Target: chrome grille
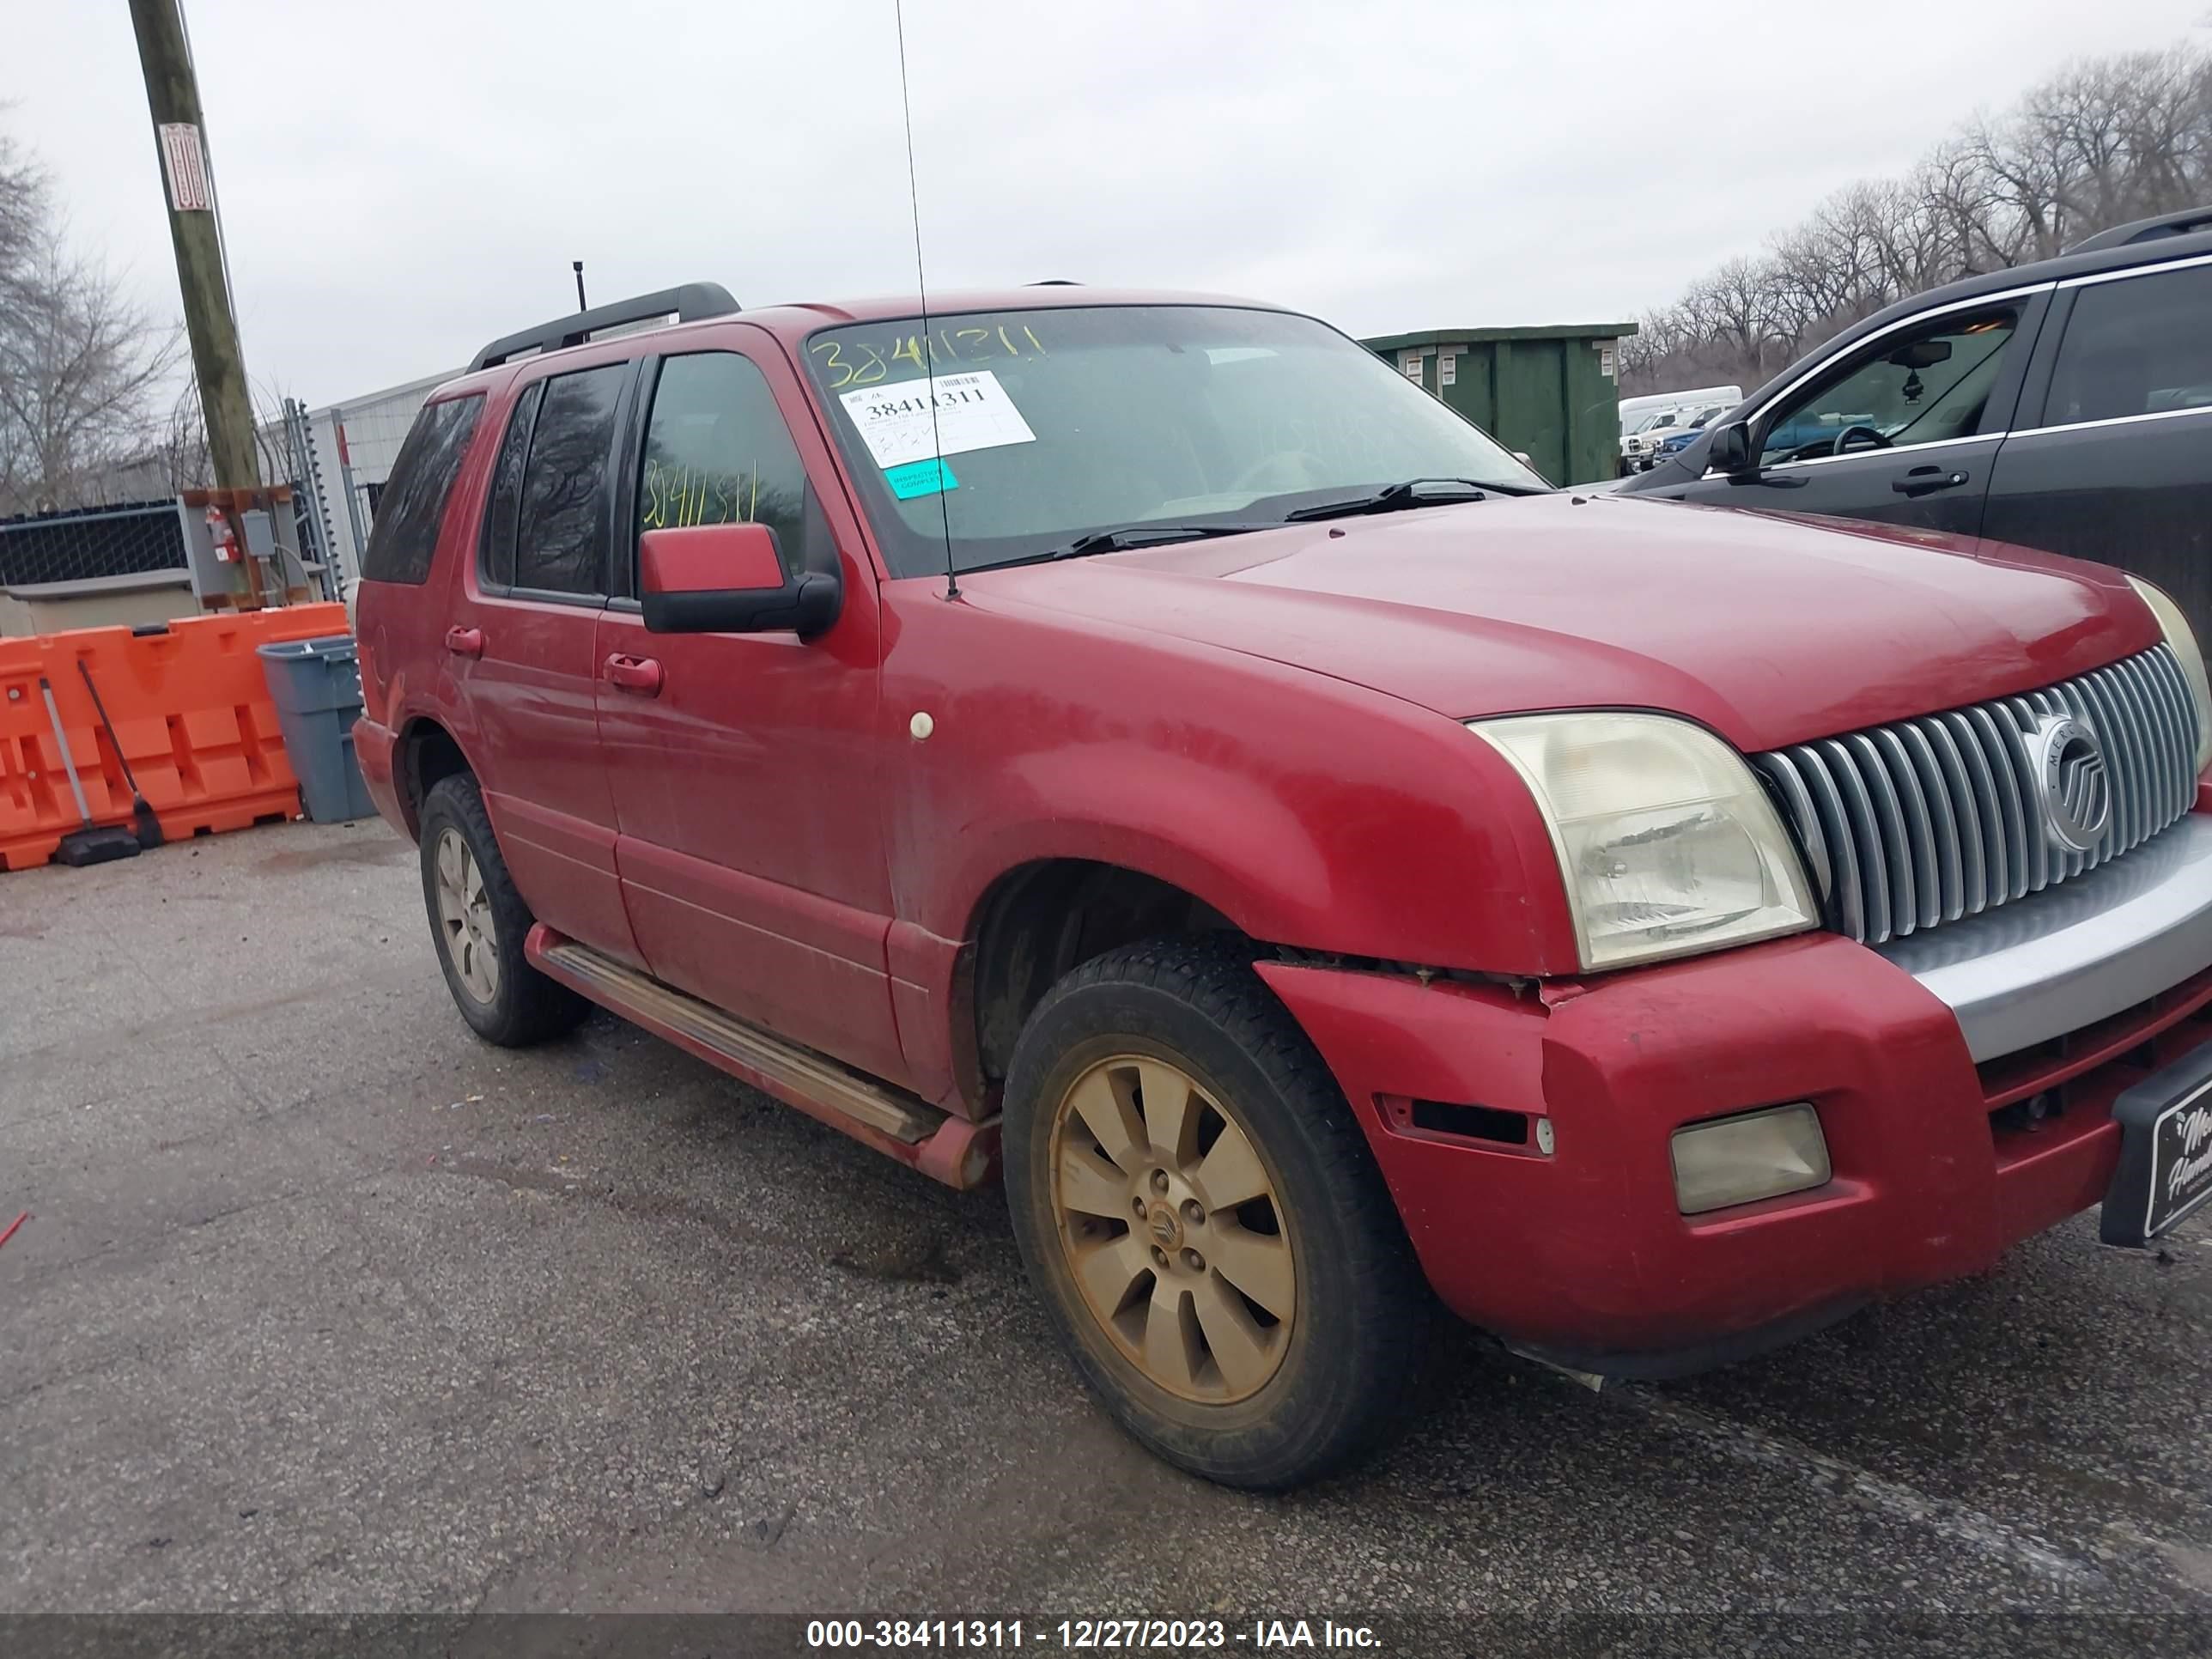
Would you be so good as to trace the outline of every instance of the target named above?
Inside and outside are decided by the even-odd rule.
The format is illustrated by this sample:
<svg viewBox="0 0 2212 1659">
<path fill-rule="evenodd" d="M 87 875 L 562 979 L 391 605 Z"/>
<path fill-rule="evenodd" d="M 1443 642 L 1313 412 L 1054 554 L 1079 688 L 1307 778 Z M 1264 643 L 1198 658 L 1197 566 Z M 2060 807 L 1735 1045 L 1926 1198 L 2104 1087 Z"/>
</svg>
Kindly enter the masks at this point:
<svg viewBox="0 0 2212 1659">
<path fill-rule="evenodd" d="M 2188 812 L 2196 795 L 2197 710 L 2181 668 L 2170 647 L 2161 647 L 2042 690 L 1796 745 L 1753 757 L 1795 828 L 1826 904 L 1828 927 L 1874 945 L 1971 915 L 2073 877 L 2132 849 Z M 2104 751 L 2112 801 L 2109 825 L 2088 853 L 2065 853 L 2046 833 L 2041 795 L 2025 740 L 2045 715 L 2068 715 L 2095 734 Z"/>
</svg>

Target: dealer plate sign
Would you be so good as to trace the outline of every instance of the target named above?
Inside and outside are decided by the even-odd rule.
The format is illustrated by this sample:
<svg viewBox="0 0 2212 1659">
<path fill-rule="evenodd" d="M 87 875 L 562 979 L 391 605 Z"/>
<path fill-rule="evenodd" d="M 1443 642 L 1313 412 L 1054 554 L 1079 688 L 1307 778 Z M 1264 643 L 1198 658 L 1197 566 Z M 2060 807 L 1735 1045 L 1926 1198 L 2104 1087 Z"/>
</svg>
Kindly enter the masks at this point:
<svg viewBox="0 0 2212 1659">
<path fill-rule="evenodd" d="M 2120 1159 L 2104 1205 L 2100 1236 L 2106 1243 L 2139 1247 L 2164 1234 L 2212 1198 L 2212 1044 L 2207 1044 L 2120 1097 L 2112 1114 L 2124 1132 Z"/>
</svg>

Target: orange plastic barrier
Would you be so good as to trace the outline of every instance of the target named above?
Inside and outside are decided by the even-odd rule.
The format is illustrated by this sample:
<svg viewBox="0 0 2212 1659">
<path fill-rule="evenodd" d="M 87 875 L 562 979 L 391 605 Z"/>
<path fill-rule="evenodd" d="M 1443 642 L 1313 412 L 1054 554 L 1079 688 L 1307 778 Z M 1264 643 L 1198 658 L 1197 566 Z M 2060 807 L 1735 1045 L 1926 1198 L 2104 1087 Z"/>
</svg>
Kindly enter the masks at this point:
<svg viewBox="0 0 2212 1659">
<path fill-rule="evenodd" d="M 174 621 L 164 633 L 139 636 L 125 627 L 85 629 L 0 641 L 0 871 L 29 867 L 52 859 L 62 836 L 82 824 L 39 683 L 47 679 L 94 823 L 126 825 L 131 818 L 131 793 L 77 665 L 87 663 L 137 783 L 170 840 L 232 830 L 298 813 L 297 780 L 285 752 L 256 649 L 261 643 L 345 634 L 343 605 L 326 603 Z"/>
</svg>

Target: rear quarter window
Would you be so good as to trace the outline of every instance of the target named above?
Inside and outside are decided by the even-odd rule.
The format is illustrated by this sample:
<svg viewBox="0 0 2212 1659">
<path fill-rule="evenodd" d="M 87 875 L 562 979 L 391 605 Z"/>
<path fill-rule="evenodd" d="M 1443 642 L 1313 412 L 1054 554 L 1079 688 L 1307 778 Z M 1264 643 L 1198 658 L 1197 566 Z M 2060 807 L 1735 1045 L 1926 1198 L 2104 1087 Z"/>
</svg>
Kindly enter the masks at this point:
<svg viewBox="0 0 2212 1659">
<path fill-rule="evenodd" d="M 407 435 L 381 492 L 361 573 L 365 580 L 418 586 L 428 579 L 445 510 L 459 470 L 483 407 L 484 397 L 479 393 L 426 404 Z"/>
</svg>

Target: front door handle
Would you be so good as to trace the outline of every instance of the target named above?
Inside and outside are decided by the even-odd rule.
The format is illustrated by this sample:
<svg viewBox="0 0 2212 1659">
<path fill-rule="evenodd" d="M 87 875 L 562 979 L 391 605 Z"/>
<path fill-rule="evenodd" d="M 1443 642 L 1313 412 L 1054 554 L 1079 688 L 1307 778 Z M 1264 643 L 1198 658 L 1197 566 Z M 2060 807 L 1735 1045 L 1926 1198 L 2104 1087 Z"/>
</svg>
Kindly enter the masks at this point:
<svg viewBox="0 0 2212 1659">
<path fill-rule="evenodd" d="M 1906 474 L 1893 480 L 1891 487 L 1894 492 L 1910 498 L 1915 498 L 1947 489 L 1957 488 L 1968 483 L 1970 475 L 1963 470 L 1947 471 L 1936 465 L 1923 465 L 1911 469 Z"/>
<path fill-rule="evenodd" d="M 634 657 L 617 653 L 608 656 L 603 666 L 604 677 L 617 688 L 647 696 L 656 696 L 662 688 L 664 678 L 662 665 L 656 659 Z"/>
<path fill-rule="evenodd" d="M 486 647 L 483 631 L 479 628 L 455 626 L 448 629 L 445 635 L 445 644 L 451 653 L 471 658 L 481 658 Z"/>
</svg>

